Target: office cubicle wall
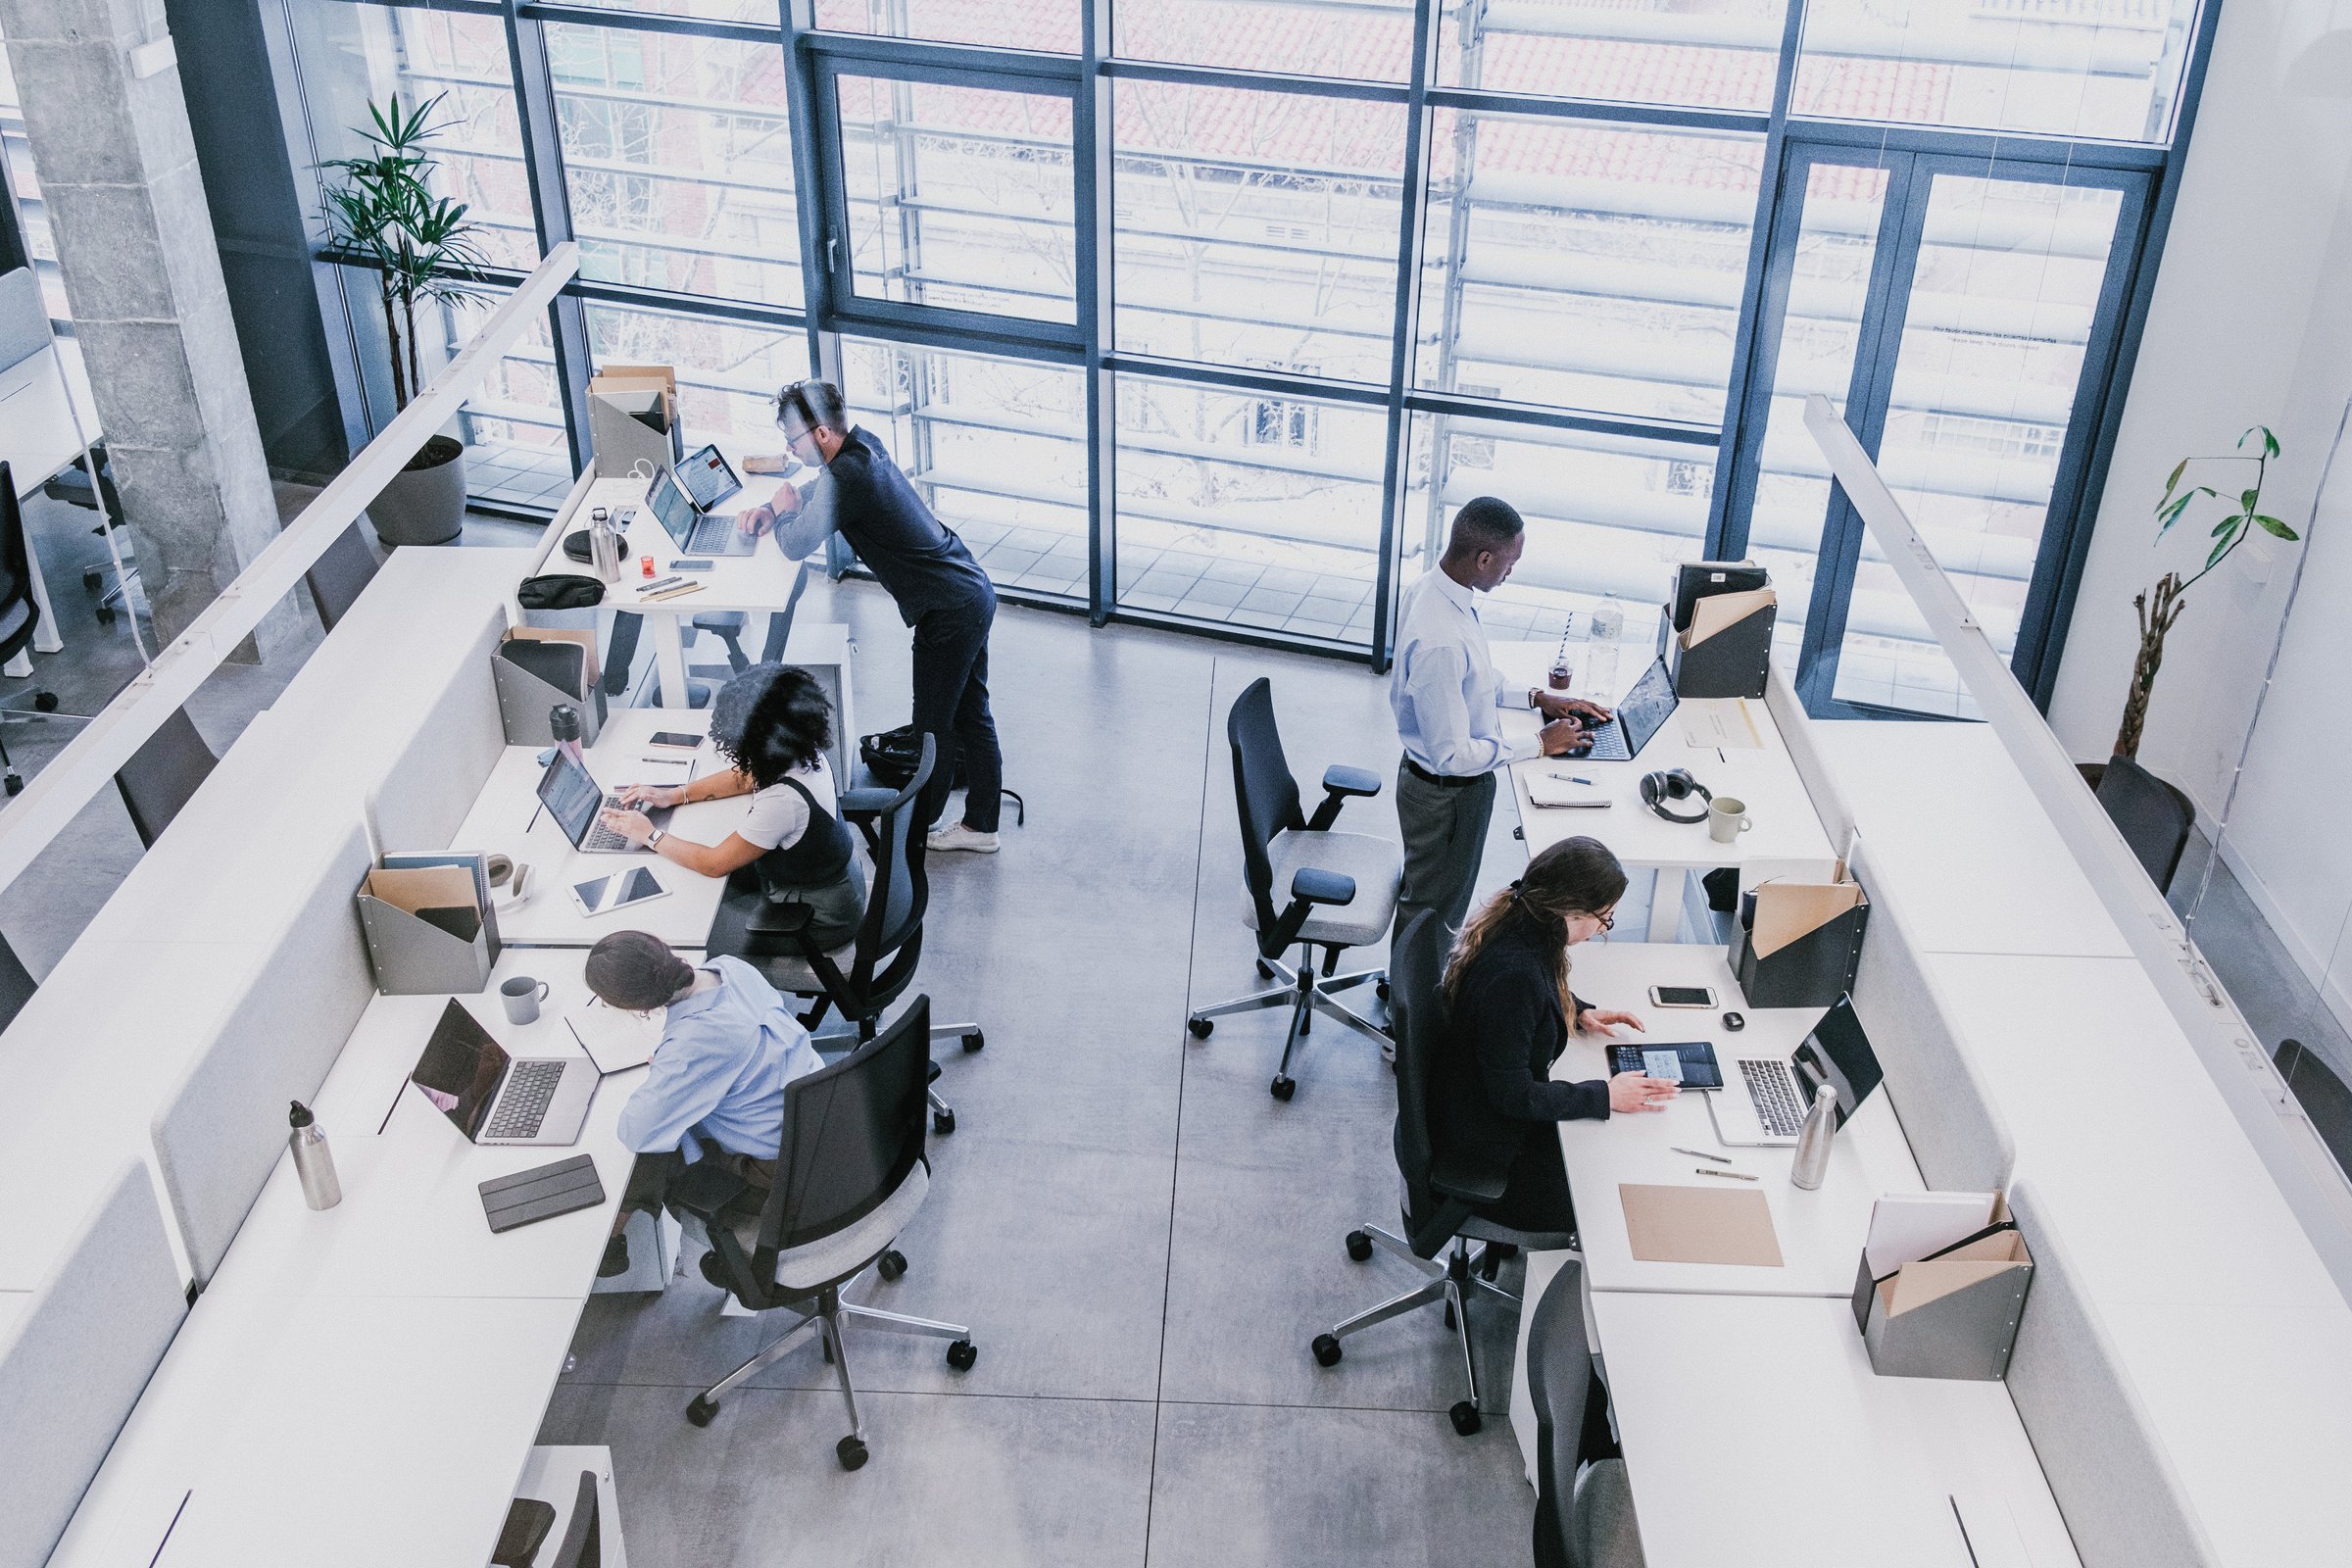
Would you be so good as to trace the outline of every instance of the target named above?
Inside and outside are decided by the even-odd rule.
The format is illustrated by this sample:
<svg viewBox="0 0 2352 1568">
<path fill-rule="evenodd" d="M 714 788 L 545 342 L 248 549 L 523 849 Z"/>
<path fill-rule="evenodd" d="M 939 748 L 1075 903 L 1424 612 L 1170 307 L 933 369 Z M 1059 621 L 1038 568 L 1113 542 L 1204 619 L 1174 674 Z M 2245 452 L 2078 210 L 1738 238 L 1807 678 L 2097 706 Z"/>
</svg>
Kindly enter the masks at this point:
<svg viewBox="0 0 2352 1568">
<path fill-rule="evenodd" d="M 0 1568 L 37 1568 L 45 1561 L 178 1329 L 187 1307 L 151 1179 L 143 1164 L 129 1160 L 114 1170 L 61 1265 L 28 1304 L 12 1331 L 0 1331 Z M 63 1203 L 93 1190 L 71 1171 L 59 1171 L 56 1190 L 43 1200 Z"/>
<path fill-rule="evenodd" d="M 2007 1376 L 2007 1387 L 2085 1568 L 2216 1568 L 2219 1559 L 2187 1505 L 2178 1474 L 2149 1422 L 2058 1236 L 2037 1210 L 2029 1178 L 2010 1190 L 2010 1206 L 2036 1265 Z"/>
<path fill-rule="evenodd" d="M 387 767 L 368 805 L 381 851 L 439 850 L 449 845 L 503 753 L 505 742 L 491 661 L 508 623 L 502 612 L 488 609 L 443 686 Z"/>
<path fill-rule="evenodd" d="M 195 1058 L 155 1116 L 152 1134 L 166 1190 L 197 1282 L 210 1279 L 286 1145 L 288 1102 L 313 1098 L 375 992 L 353 896 L 371 863 L 365 835 L 355 819 L 319 860 L 285 872 L 310 878 L 310 889 L 267 949 L 238 1003 Z"/>
</svg>

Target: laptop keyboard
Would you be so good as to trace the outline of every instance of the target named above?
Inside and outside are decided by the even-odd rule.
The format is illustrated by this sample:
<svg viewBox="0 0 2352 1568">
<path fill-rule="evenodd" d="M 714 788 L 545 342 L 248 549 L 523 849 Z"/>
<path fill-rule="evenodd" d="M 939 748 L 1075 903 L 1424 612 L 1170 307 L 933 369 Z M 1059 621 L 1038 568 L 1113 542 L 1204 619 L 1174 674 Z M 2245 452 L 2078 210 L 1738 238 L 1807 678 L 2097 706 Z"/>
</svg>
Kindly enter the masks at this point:
<svg viewBox="0 0 2352 1568">
<path fill-rule="evenodd" d="M 1808 1109 L 1787 1062 L 1778 1058 L 1740 1059 L 1738 1064 L 1765 1133 L 1779 1137 L 1795 1137 L 1801 1130 Z"/>
<path fill-rule="evenodd" d="M 512 1064 L 502 1094 L 482 1136 L 492 1139 L 526 1138 L 537 1135 L 566 1064 L 560 1060 L 524 1060 Z"/>
<path fill-rule="evenodd" d="M 705 515 L 698 522 L 690 538 L 687 548 L 690 553 L 707 554 L 721 554 L 728 548 L 737 530 L 737 520 L 731 515 Z"/>
<path fill-rule="evenodd" d="M 603 823 L 601 814 L 604 809 L 639 809 L 622 801 L 617 793 L 608 793 L 600 805 L 598 819 L 579 847 L 584 851 L 616 853 L 633 851 L 636 847 L 625 837 Z"/>
<path fill-rule="evenodd" d="M 1631 755 L 1622 723 L 1613 720 L 1592 731 L 1592 745 L 1579 760 L 1631 760 Z"/>
</svg>

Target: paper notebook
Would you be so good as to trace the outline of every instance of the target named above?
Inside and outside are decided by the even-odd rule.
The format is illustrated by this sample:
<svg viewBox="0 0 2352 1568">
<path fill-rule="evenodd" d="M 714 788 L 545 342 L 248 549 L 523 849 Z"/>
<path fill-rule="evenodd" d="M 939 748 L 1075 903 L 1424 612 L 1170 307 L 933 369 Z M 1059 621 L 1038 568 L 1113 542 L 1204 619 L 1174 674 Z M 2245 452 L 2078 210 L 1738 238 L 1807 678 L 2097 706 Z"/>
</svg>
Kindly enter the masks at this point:
<svg viewBox="0 0 2352 1568">
<path fill-rule="evenodd" d="M 1768 1203 L 1760 1191 L 1620 1183 L 1618 1190 L 1626 1220 L 1631 1253 L 1637 1260 L 1767 1267 L 1785 1266 Z"/>
<path fill-rule="evenodd" d="M 1528 774 L 1527 785 L 1530 802 L 1537 808 L 1603 808 L 1612 806 L 1611 798 L 1596 785 L 1580 784 L 1562 776 L 1539 771 Z"/>
<path fill-rule="evenodd" d="M 582 1006 L 566 1009 L 564 1021 L 603 1076 L 648 1063 L 661 1039 L 661 1028 L 655 1020 L 594 1001 Z"/>
</svg>

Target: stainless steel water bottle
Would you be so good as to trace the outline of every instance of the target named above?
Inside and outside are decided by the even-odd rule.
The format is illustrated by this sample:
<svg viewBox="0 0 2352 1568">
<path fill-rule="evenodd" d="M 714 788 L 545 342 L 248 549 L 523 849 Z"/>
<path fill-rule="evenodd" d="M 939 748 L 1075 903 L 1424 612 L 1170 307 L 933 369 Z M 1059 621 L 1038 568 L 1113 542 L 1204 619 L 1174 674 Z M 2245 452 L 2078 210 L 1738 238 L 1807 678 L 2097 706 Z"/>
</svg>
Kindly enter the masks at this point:
<svg viewBox="0 0 2352 1568">
<path fill-rule="evenodd" d="M 598 579 L 607 583 L 616 582 L 620 577 L 621 548 L 621 535 L 608 518 L 605 509 L 597 508 L 589 531 L 589 544 L 593 570 Z"/>
<path fill-rule="evenodd" d="M 1838 1092 L 1833 1086 L 1824 1083 L 1818 1090 L 1798 1137 L 1790 1176 L 1793 1185 L 1807 1191 L 1819 1189 L 1827 1173 L 1837 1127 Z"/>
<path fill-rule="evenodd" d="M 575 760 L 582 760 L 581 734 L 581 720 L 577 710 L 568 704 L 552 705 L 549 713 L 551 740 Z"/>
<path fill-rule="evenodd" d="M 291 1103 L 289 1145 L 306 1201 L 315 1211 L 334 1207 L 340 1200 L 340 1187 L 330 1149 L 324 1136 L 317 1126 L 312 1111 L 299 1101 Z"/>
</svg>

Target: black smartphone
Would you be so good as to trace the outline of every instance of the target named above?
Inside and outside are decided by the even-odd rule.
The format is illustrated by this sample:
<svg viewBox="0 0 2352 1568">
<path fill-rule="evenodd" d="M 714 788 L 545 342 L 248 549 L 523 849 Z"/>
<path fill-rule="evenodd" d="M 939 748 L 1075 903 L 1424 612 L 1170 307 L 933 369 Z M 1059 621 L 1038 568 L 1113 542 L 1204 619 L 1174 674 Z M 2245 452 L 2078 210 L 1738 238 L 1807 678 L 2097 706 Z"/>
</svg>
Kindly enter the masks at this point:
<svg viewBox="0 0 2352 1568">
<path fill-rule="evenodd" d="M 648 744 L 655 748 L 690 751 L 700 749 L 704 736 L 687 732 L 656 732 Z"/>
<path fill-rule="evenodd" d="M 1678 1008 L 1712 1008 L 1715 1004 L 1714 993 L 1708 987 L 1663 985 L 1650 987 L 1650 994 L 1653 1004 L 1661 1007 Z"/>
</svg>

